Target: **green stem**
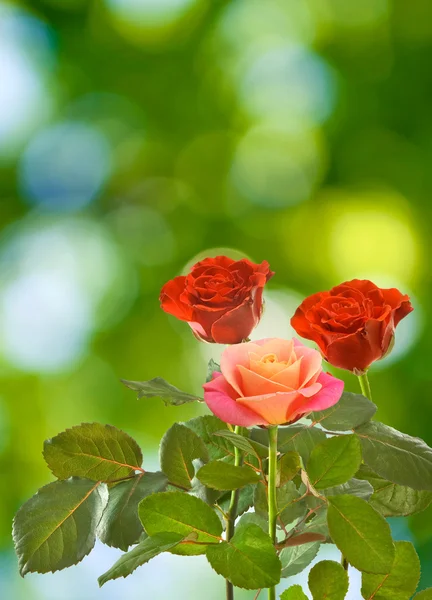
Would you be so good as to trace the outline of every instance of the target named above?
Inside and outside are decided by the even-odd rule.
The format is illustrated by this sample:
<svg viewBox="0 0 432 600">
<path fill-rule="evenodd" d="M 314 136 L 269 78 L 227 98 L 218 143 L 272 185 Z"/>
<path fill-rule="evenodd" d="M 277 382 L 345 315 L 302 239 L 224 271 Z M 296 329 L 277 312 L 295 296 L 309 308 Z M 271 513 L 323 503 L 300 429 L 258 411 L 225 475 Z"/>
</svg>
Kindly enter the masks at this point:
<svg viewBox="0 0 432 600">
<path fill-rule="evenodd" d="M 361 389 L 363 395 L 370 400 L 372 400 L 372 397 L 370 385 L 368 378 L 367 373 L 358 376 L 359 381 Z"/>
<path fill-rule="evenodd" d="M 275 545 L 276 542 L 276 530 L 277 512 L 276 489 L 277 457 L 277 446 L 278 426 L 271 426 L 269 429 L 269 452 L 268 475 L 268 509 L 269 535 Z M 268 600 L 276 600 L 276 587 L 268 588 Z"/>
<path fill-rule="evenodd" d="M 230 504 L 228 509 L 226 521 L 226 541 L 229 541 L 233 537 L 235 529 L 235 522 L 237 514 L 237 510 L 239 495 L 239 489 L 231 491 L 231 495 Z M 232 583 L 226 580 L 226 600 L 234 600 L 234 589 Z M 234 462 L 235 466 L 240 466 L 243 459 L 241 451 L 236 446 L 234 449 L 235 454 L 234 455 L 235 459 Z M 241 434 L 241 427 L 236 426 L 234 430 L 236 434 Z"/>
</svg>

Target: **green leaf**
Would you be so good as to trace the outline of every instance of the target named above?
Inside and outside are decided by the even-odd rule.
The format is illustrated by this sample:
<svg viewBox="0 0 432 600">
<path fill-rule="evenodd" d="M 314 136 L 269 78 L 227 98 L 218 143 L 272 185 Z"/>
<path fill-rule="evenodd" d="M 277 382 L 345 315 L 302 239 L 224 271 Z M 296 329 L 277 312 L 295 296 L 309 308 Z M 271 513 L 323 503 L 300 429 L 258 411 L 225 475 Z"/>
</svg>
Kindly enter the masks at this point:
<svg viewBox="0 0 432 600">
<path fill-rule="evenodd" d="M 294 585 L 284 591 L 280 597 L 280 600 L 308 600 L 307 596 L 304 593 L 300 585 Z"/>
<path fill-rule="evenodd" d="M 233 460 L 234 458 L 234 451 L 231 444 L 226 440 L 224 438 L 212 435 L 216 432 L 219 432 L 226 429 L 228 432 L 228 426 L 222 421 L 211 414 L 191 419 L 183 424 L 199 436 L 205 444 L 208 450 L 210 460 L 217 460 L 229 458 Z"/>
<path fill-rule="evenodd" d="M 313 412 L 308 418 L 312 419 L 314 422 L 319 423 L 326 429 L 333 431 L 347 431 L 369 422 L 377 411 L 377 406 L 363 395 L 348 392 L 344 392 L 337 404 L 323 411 L 317 412 Z"/>
<path fill-rule="evenodd" d="M 299 453 L 303 460 L 304 464 L 307 464 L 311 452 L 316 445 L 322 442 L 326 439 L 325 433 L 320 429 L 316 427 L 309 427 L 299 424 L 295 424 L 285 427 L 279 427 L 278 434 L 278 449 L 280 453 L 284 454 L 289 451 L 295 451 Z M 264 429 L 252 429 L 251 434 L 251 438 L 267 446 L 268 446 L 268 432 Z"/>
<path fill-rule="evenodd" d="M 214 372 L 221 372 L 220 365 L 211 358 L 208 363 L 206 382 L 208 382 L 212 381 Z"/>
<path fill-rule="evenodd" d="M 376 575 L 367 573 L 363 573 L 362 578 L 362 585 L 361 592 L 364 599 L 369 600 L 409 600 L 415 592 L 420 578 L 420 562 L 414 547 L 410 542 L 404 541 L 395 542 L 395 559 L 393 564 L 389 573 L 384 575 Z"/>
<path fill-rule="evenodd" d="M 247 525 L 251 523 L 257 525 L 266 533 L 268 532 L 268 519 L 253 512 L 248 512 L 241 517 L 237 525 L 238 527 Z"/>
<path fill-rule="evenodd" d="M 308 463 L 307 472 L 312 486 L 318 489 L 323 489 L 345 483 L 355 475 L 361 463 L 362 458 L 361 451 L 361 446 L 358 439 L 355 435 L 344 435 L 327 439 L 313 449 Z"/>
<path fill-rule="evenodd" d="M 202 483 L 208 487 L 219 490 L 230 490 L 237 489 L 249 484 L 256 483 L 260 480 L 261 476 L 251 468 L 247 466 L 237 466 L 219 461 L 211 461 L 200 468 L 197 473 L 197 477 Z"/>
<path fill-rule="evenodd" d="M 277 463 L 277 486 L 279 487 L 292 480 L 299 471 L 301 467 L 301 462 L 300 455 L 296 452 L 290 451 L 280 457 Z"/>
<path fill-rule="evenodd" d="M 348 590 L 349 583 L 348 578 L 348 574 L 340 564 L 330 560 L 326 560 L 316 564 L 309 573 L 308 584 L 314 600 L 343 600 Z"/>
<path fill-rule="evenodd" d="M 282 565 L 282 577 L 284 578 L 294 576 L 302 571 L 313 561 L 317 554 L 320 547 L 320 542 L 314 542 L 298 546 L 287 547 L 282 550 L 280 554 L 280 558 Z"/>
<path fill-rule="evenodd" d="M 236 517 L 240 516 L 253 506 L 255 485 L 248 485 L 238 491 L 238 501 L 237 506 Z M 229 508 L 231 497 L 231 493 L 228 493 L 218 500 L 218 505 L 226 512 Z"/>
<path fill-rule="evenodd" d="M 132 475 L 135 471 L 140 469 L 142 462 L 142 455 L 141 450 L 136 441 L 124 432 L 109 425 L 104 425 L 97 423 L 85 423 L 71 428 L 44 442 L 43 454 L 46 461 L 53 474 L 60 479 L 66 479 L 73 476 L 106 482 L 113 479 L 118 479 Z"/>
<path fill-rule="evenodd" d="M 117 484 L 109 489 L 109 499 L 98 527 L 98 537 L 103 543 L 126 551 L 132 545 L 137 543 L 143 531 L 142 525 L 138 516 L 138 505 L 143 498 L 153 493 L 164 491 L 168 483 L 166 476 L 159 472 L 153 473 L 148 472 L 136 476 L 132 479 Z"/>
<path fill-rule="evenodd" d="M 354 496 L 342 495 L 328 498 L 329 505 L 328 510 L 328 525 L 331 537 L 346 559 L 358 570 L 372 573 L 385 574 L 389 572 L 393 563 L 395 551 L 389 526 L 385 519 L 365 501 Z"/>
<path fill-rule="evenodd" d="M 355 429 L 362 445 L 364 462 L 375 472 L 382 477 L 392 482 L 418 490 L 425 490 L 432 491 L 432 450 L 420 439 L 409 436 L 378 422 L 372 422 Z"/>
<path fill-rule="evenodd" d="M 371 497 L 374 491 L 373 486 L 369 482 L 365 480 L 357 479 L 353 478 L 345 483 L 338 486 L 328 488 L 321 490 L 321 494 L 327 497 L 330 496 L 341 495 L 343 494 L 356 496 L 365 500 L 368 501 Z"/>
<path fill-rule="evenodd" d="M 227 430 L 218 431 L 213 434 L 215 436 L 221 437 L 231 442 L 232 445 L 238 448 L 247 454 L 255 455 L 258 458 L 267 458 L 268 454 L 268 448 L 265 446 L 253 440 L 250 440 L 227 429 Z"/>
<path fill-rule="evenodd" d="M 222 495 L 222 491 L 212 489 L 207 487 L 200 482 L 195 475 L 191 483 L 192 483 L 192 487 L 188 493 L 202 500 L 208 504 L 213 506 Z M 196 461 L 195 465 L 197 469 L 197 464 L 203 465 L 202 461 Z"/>
<path fill-rule="evenodd" d="M 277 549 L 281 549 L 287 547 L 297 546 L 314 542 L 326 542 L 326 536 L 322 534 L 318 533 L 310 532 L 304 532 L 287 538 L 276 544 Z"/>
<path fill-rule="evenodd" d="M 306 523 L 303 529 L 303 532 L 317 533 L 329 538 L 329 535 L 327 521 L 327 509 L 328 508 L 324 507 L 319 510 L 313 518 Z"/>
<path fill-rule="evenodd" d="M 197 459 L 208 460 L 208 451 L 202 439 L 189 428 L 176 422 L 165 434 L 161 440 L 160 449 L 160 457 L 161 469 L 168 478 L 170 482 L 186 489 L 191 489 L 192 485 L 192 480 L 196 474 L 192 460 Z"/>
<path fill-rule="evenodd" d="M 54 482 L 43 487 L 18 510 L 13 523 L 13 537 L 21 575 L 31 572 L 47 573 L 57 571 L 78 563 L 91 551 L 95 543 L 97 526 L 108 499 L 108 493 L 105 484 L 84 479 L 73 478 Z"/>
<path fill-rule="evenodd" d="M 370 504 L 381 514 L 386 517 L 408 516 L 423 511 L 429 506 L 432 501 L 432 492 L 415 490 L 406 486 L 402 486 L 391 482 L 384 479 L 374 473 L 368 467 L 362 466 L 356 476 L 368 482 L 373 486 L 374 492 L 370 499 Z"/>
<path fill-rule="evenodd" d="M 420 592 L 414 596 L 413 600 L 432 600 L 432 588 L 429 588 Z"/>
<path fill-rule="evenodd" d="M 284 524 L 290 523 L 297 518 L 302 516 L 305 512 L 305 504 L 301 501 L 297 501 L 300 495 L 292 480 L 281 487 L 276 489 L 276 497 L 278 514 Z M 255 488 L 254 501 L 255 512 L 260 516 L 267 517 L 268 511 L 268 505 L 266 488 L 263 483 L 258 483 Z"/>
<path fill-rule="evenodd" d="M 100 587 L 110 580 L 116 579 L 120 577 L 126 577 L 132 573 L 136 568 L 148 562 L 153 558 L 162 553 L 173 549 L 178 543 L 184 539 L 181 535 L 174 533 L 161 533 L 151 537 L 146 538 L 130 551 L 120 557 L 120 558 L 108 571 L 98 578 L 98 582 Z"/>
<path fill-rule="evenodd" d="M 203 402 L 202 398 L 182 391 L 176 387 L 170 384 L 161 377 L 157 377 L 150 380 L 141 382 L 135 381 L 121 380 L 124 385 L 136 392 L 139 400 L 144 397 L 149 398 L 158 397 L 162 399 L 166 405 L 172 405 L 176 406 L 197 401 Z"/>
<path fill-rule="evenodd" d="M 139 516 L 146 532 L 150 536 L 165 532 L 177 533 L 183 536 L 188 536 L 196 533 L 196 541 L 204 544 L 198 545 L 189 544 L 181 545 L 174 551 L 181 554 L 205 554 L 206 544 L 217 543 L 222 532 L 222 525 L 214 510 L 199 498 L 180 492 L 161 492 L 149 496 L 142 500 L 139 506 Z"/>
<path fill-rule="evenodd" d="M 252 524 L 236 528 L 234 535 L 229 542 L 223 542 L 219 544 L 208 546 L 206 554 L 209 562 L 215 571 L 231 582 L 236 587 L 248 589 L 254 589 L 271 587 L 280 582 L 281 565 L 270 537 L 257 525 Z"/>
</svg>

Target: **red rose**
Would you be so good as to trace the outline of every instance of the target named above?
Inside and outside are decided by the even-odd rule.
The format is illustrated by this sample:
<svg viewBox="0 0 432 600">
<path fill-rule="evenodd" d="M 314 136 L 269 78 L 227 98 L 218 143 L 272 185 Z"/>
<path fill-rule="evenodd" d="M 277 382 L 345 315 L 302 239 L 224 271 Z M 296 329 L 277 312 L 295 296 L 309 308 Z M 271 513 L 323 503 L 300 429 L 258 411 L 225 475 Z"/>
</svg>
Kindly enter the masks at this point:
<svg viewBox="0 0 432 600">
<path fill-rule="evenodd" d="M 180 319 L 188 322 L 196 337 L 204 341 L 225 344 L 239 343 L 246 339 L 259 322 L 263 306 L 262 295 L 265 284 L 275 274 L 269 270 L 269 264 L 265 261 L 258 265 L 246 259 L 235 261 L 225 256 L 218 256 L 214 258 L 207 258 L 194 265 L 187 276 L 179 276 L 167 282 L 161 290 L 160 299 L 162 310 Z"/>
<path fill-rule="evenodd" d="M 382 289 L 367 280 L 359 280 L 355 279 L 335 287 L 329 291 L 314 294 L 305 299 L 296 311 L 290 323 L 300 336 L 314 341 L 319 347 L 325 359 L 334 366 L 346 369 L 358 375 L 364 373 L 372 362 L 380 359 L 387 353 L 394 337 L 395 328 L 400 321 L 413 310 L 408 296 L 402 294 L 396 288 Z"/>
</svg>

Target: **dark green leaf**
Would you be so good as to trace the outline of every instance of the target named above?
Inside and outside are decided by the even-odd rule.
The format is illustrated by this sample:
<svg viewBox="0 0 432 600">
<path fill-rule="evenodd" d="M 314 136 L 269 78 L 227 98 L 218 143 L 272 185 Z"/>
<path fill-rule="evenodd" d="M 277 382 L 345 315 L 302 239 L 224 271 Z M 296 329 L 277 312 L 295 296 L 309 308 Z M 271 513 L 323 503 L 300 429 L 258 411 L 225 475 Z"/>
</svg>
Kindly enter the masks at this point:
<svg viewBox="0 0 432 600">
<path fill-rule="evenodd" d="M 277 486 L 279 487 L 292 480 L 299 471 L 301 467 L 301 461 L 300 456 L 297 452 L 291 451 L 282 455 L 279 459 L 277 463 Z"/>
<path fill-rule="evenodd" d="M 247 466 L 236 466 L 220 461 L 211 461 L 200 468 L 197 473 L 197 477 L 202 483 L 208 487 L 219 490 L 230 490 L 237 489 L 249 484 L 256 483 L 260 480 L 261 476 L 251 468 Z"/>
<path fill-rule="evenodd" d="M 80 562 L 92 549 L 95 543 L 97 526 L 108 499 L 108 492 L 105 484 L 77 478 L 53 482 L 43 487 L 18 510 L 13 523 L 13 537 L 21 575 L 31 572 L 45 573 L 60 570 Z"/>
<path fill-rule="evenodd" d="M 192 460 L 197 459 L 208 460 L 208 451 L 202 439 L 189 428 L 176 422 L 165 434 L 161 440 L 160 449 L 160 457 L 161 469 L 168 478 L 170 482 L 189 490 L 192 486 L 192 480 L 196 474 Z"/>
<path fill-rule="evenodd" d="M 327 497 L 327 496 L 342 495 L 340 494 L 351 495 L 356 496 L 363 499 L 367 501 L 371 498 L 374 490 L 371 484 L 367 481 L 353 478 L 341 485 L 321 490 L 321 494 Z"/>
<path fill-rule="evenodd" d="M 213 378 L 213 373 L 216 372 L 221 372 L 220 365 L 217 363 L 211 358 L 208 363 L 206 382 L 210 382 Z"/>
<path fill-rule="evenodd" d="M 173 533 L 161 533 L 151 537 L 146 538 L 130 551 L 120 557 L 120 558 L 108 571 L 98 578 L 99 587 L 102 587 L 107 581 L 116 579 L 120 577 L 126 577 L 132 573 L 136 568 L 148 562 L 153 558 L 162 553 L 172 549 L 185 538 L 179 534 Z"/>
<path fill-rule="evenodd" d="M 416 552 L 412 544 L 406 541 L 400 541 L 395 543 L 395 559 L 390 572 L 384 575 L 376 575 L 363 572 L 361 594 L 367 600 L 409 600 L 416 590 L 420 577 L 420 562 Z"/>
<path fill-rule="evenodd" d="M 302 531 L 304 532 L 319 533 L 329 539 L 329 535 L 327 521 L 327 509 L 324 505 L 316 514 L 313 518 L 307 521 Z"/>
<path fill-rule="evenodd" d="M 392 482 L 418 490 L 427 490 L 432 491 L 432 450 L 420 439 L 409 436 L 378 422 L 372 422 L 355 429 L 362 445 L 364 462 L 375 472 L 382 477 Z"/>
<path fill-rule="evenodd" d="M 148 472 L 136 476 L 132 479 L 120 483 L 110 488 L 108 503 L 98 526 L 98 537 L 103 543 L 126 551 L 130 546 L 137 543 L 143 531 L 142 525 L 138 516 L 138 505 L 143 498 L 153 493 L 164 491 L 168 482 L 166 476 L 159 472 L 153 473 Z"/>
<path fill-rule="evenodd" d="M 233 460 L 234 458 L 234 450 L 232 446 L 228 441 L 221 437 L 212 435 L 216 432 L 220 432 L 222 430 L 228 430 L 227 426 L 223 421 L 212 415 L 207 415 L 194 418 L 184 423 L 184 425 L 190 429 L 202 439 L 208 450 L 210 460 L 217 460 L 229 458 Z"/>
<path fill-rule="evenodd" d="M 300 585 L 294 585 L 284 591 L 280 597 L 280 600 L 308 600 L 307 596 L 304 593 Z"/>
<path fill-rule="evenodd" d="M 278 451 L 283 454 L 289 451 L 295 451 L 299 453 L 303 460 L 304 464 L 307 464 L 311 452 L 314 447 L 326 439 L 325 433 L 320 429 L 316 427 L 309 427 L 299 424 L 296 424 L 285 427 L 279 427 L 278 434 Z M 264 429 L 253 429 L 251 432 L 251 438 L 267 446 L 268 446 L 268 432 Z"/>
<path fill-rule="evenodd" d="M 317 554 L 320 547 L 320 542 L 312 542 L 312 543 L 296 546 L 284 548 L 280 554 L 280 558 L 282 565 L 282 577 L 284 578 L 294 576 L 302 571 L 313 561 Z"/>
<path fill-rule="evenodd" d="M 121 380 L 123 384 L 137 393 L 138 399 L 145 397 L 148 398 L 158 397 L 162 399 L 166 405 L 172 405 L 176 406 L 197 401 L 202 401 L 202 398 L 182 391 L 176 387 L 170 384 L 161 377 L 157 377 L 147 381 L 140 382 L 136 381 Z"/>
<path fill-rule="evenodd" d="M 268 532 L 268 519 L 253 512 L 248 512 L 241 517 L 237 525 L 238 527 L 247 525 L 251 523 L 257 525 L 266 533 Z"/>
<path fill-rule="evenodd" d="M 203 501 L 193 496 L 180 492 L 161 492 L 147 497 L 139 504 L 139 516 L 146 532 L 150 536 L 165 532 L 177 533 L 183 536 L 188 536 L 196 533 L 196 541 L 204 545 L 181 544 L 174 552 L 184 554 L 200 554 L 205 553 L 207 543 L 217 543 L 222 532 L 222 525 L 214 510 Z"/>
<path fill-rule="evenodd" d="M 315 447 L 312 452 L 308 463 L 307 472 L 312 486 L 317 489 L 323 489 L 345 483 L 357 472 L 362 460 L 361 447 L 359 441 L 355 435 L 343 435 L 336 437 L 330 438 Z"/>
<path fill-rule="evenodd" d="M 208 504 L 213 506 L 222 495 L 221 491 L 209 488 L 202 484 L 195 476 L 191 483 L 192 483 L 192 487 L 188 493 L 202 500 Z M 199 463 L 202 464 L 201 461 L 196 461 L 195 466 Z"/>
<path fill-rule="evenodd" d="M 373 486 L 374 492 L 370 499 L 370 504 L 379 512 L 386 517 L 408 516 L 424 510 L 429 506 L 432 501 L 432 492 L 415 490 L 406 486 L 395 484 L 382 478 L 371 471 L 368 467 L 362 466 L 356 476 L 368 482 Z"/>
<path fill-rule="evenodd" d="M 340 564 L 329 560 L 325 560 L 314 565 L 309 574 L 308 580 L 309 588 L 312 594 L 314 600 L 344 600 L 349 585 L 348 574 Z"/>
<path fill-rule="evenodd" d="M 237 506 L 236 517 L 241 516 L 245 512 L 251 507 L 253 506 L 255 485 L 248 485 L 238 491 L 238 501 Z M 231 493 L 226 493 L 218 502 L 219 505 L 224 511 L 228 510 L 231 499 Z"/>
<path fill-rule="evenodd" d="M 328 518 L 328 524 L 331 538 L 348 561 L 358 570 L 372 573 L 385 574 L 389 572 L 393 563 L 395 551 L 390 531 L 390 527 L 383 517 L 376 511 L 363 499 L 347 495 L 329 497 Z"/>
<path fill-rule="evenodd" d="M 370 421 L 376 412 L 377 408 L 375 404 L 362 395 L 348 392 L 344 392 L 337 404 L 323 411 L 311 413 L 310 417 L 315 423 L 320 423 L 323 427 L 332 431 L 347 431 L 359 426 Z"/>
<path fill-rule="evenodd" d="M 247 589 L 255 589 L 275 586 L 280 581 L 281 565 L 270 537 L 258 526 L 254 524 L 248 524 L 241 527 L 237 527 L 234 535 L 230 541 L 207 547 L 207 558 L 214 570 L 232 583 L 234 586 Z"/>
<path fill-rule="evenodd" d="M 259 458 L 266 458 L 268 455 L 268 448 L 265 446 L 253 440 L 250 440 L 241 435 L 235 433 L 228 430 L 221 430 L 223 431 L 218 431 L 213 434 L 215 436 L 221 437 L 231 442 L 232 445 L 238 448 L 244 452 L 255 456 Z"/>
<path fill-rule="evenodd" d="M 298 500 L 300 495 L 292 480 L 276 490 L 276 495 L 278 514 L 284 524 L 288 524 L 305 513 L 305 506 L 303 502 Z M 254 501 L 254 505 L 256 513 L 264 517 L 268 515 L 268 505 L 266 488 L 263 483 L 259 483 L 255 488 Z"/>
<path fill-rule="evenodd" d="M 46 441 L 44 445 L 44 457 L 50 469 L 57 478 L 64 479 L 74 476 L 105 482 L 129 476 L 141 468 L 142 460 L 141 450 L 135 440 L 125 433 L 109 425 L 104 425 L 97 423 L 84 423 L 65 431 Z"/>
</svg>

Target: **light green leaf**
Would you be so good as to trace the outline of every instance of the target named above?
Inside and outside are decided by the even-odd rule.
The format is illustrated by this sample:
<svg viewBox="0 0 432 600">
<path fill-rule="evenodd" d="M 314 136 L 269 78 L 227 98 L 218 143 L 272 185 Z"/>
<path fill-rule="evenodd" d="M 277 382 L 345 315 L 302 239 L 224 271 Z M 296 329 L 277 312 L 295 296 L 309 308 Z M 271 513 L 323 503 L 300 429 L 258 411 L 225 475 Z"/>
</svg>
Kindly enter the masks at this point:
<svg viewBox="0 0 432 600">
<path fill-rule="evenodd" d="M 320 542 L 314 542 L 298 546 L 287 547 L 282 550 L 280 554 L 280 558 L 282 565 L 282 577 L 284 578 L 294 576 L 302 571 L 313 561 L 317 554 L 320 547 Z"/>
<path fill-rule="evenodd" d="M 208 450 L 210 460 L 214 460 L 227 459 L 234 460 L 234 450 L 232 446 L 228 441 L 221 437 L 215 436 L 213 434 L 222 430 L 228 430 L 227 426 L 223 421 L 212 415 L 207 415 L 194 418 L 184 423 L 184 425 L 190 429 L 202 439 Z"/>
<path fill-rule="evenodd" d="M 153 493 L 164 491 L 168 483 L 166 476 L 159 472 L 153 473 L 148 472 L 136 476 L 132 479 L 119 483 L 109 489 L 109 499 L 97 529 L 98 537 L 103 543 L 126 551 L 130 546 L 137 543 L 143 531 L 142 525 L 138 516 L 138 505 L 143 498 Z"/>
<path fill-rule="evenodd" d="M 197 401 L 203 402 L 202 398 L 182 391 L 176 387 L 170 384 L 161 377 L 157 377 L 150 380 L 141 382 L 135 381 L 121 380 L 124 385 L 136 392 L 139 400 L 144 397 L 149 398 L 158 397 L 162 399 L 166 405 L 172 405 L 176 406 Z"/>
<path fill-rule="evenodd" d="M 358 570 L 372 573 L 385 574 L 389 572 L 393 563 L 395 550 L 390 531 L 390 527 L 383 517 L 376 511 L 363 499 L 347 495 L 328 497 L 329 504 L 328 511 L 328 525 L 331 538 L 348 561 Z"/>
<path fill-rule="evenodd" d="M 150 560 L 163 552 L 172 550 L 178 543 L 184 539 L 181 535 L 173 533 L 161 533 L 151 537 L 146 538 L 130 551 L 120 557 L 120 558 L 108 571 L 98 578 L 100 588 L 107 582 L 122 577 L 126 577 L 132 573 L 136 568 L 150 561 Z"/>
<path fill-rule="evenodd" d="M 265 446 L 253 440 L 249 440 L 243 436 L 230 431 L 228 429 L 226 430 L 218 431 L 213 434 L 215 436 L 221 437 L 231 442 L 232 445 L 238 448 L 247 454 L 253 455 L 259 458 L 266 458 L 268 455 L 268 448 Z"/>
<path fill-rule="evenodd" d="M 326 429 L 333 431 L 347 431 L 359 426 L 370 421 L 376 412 L 378 406 L 362 395 L 348 392 L 344 392 L 337 404 L 323 411 L 317 412 L 313 412 L 308 418 L 312 419 L 314 422 L 319 423 Z"/>
<path fill-rule="evenodd" d="M 199 469 L 196 476 L 202 483 L 208 487 L 219 490 L 230 490 L 237 489 L 249 484 L 256 483 L 260 480 L 261 476 L 251 468 L 247 466 L 237 466 L 219 461 L 211 461 Z"/>
<path fill-rule="evenodd" d="M 292 480 L 299 471 L 301 467 L 301 461 L 300 456 L 296 451 L 291 451 L 282 455 L 279 459 L 277 463 L 277 486 L 279 487 Z"/>
<path fill-rule="evenodd" d="M 371 497 L 374 491 L 373 487 L 368 481 L 359 479 L 352 478 L 345 483 L 338 486 L 328 488 L 321 490 L 321 494 L 327 497 L 327 496 L 342 495 L 340 494 L 351 495 L 356 496 L 365 500 L 368 501 Z"/>
<path fill-rule="evenodd" d="M 290 523 L 297 518 L 302 516 L 305 512 L 305 506 L 303 501 L 298 501 L 300 495 L 293 482 L 289 481 L 283 486 L 276 489 L 276 497 L 278 514 L 284 524 Z M 268 505 L 266 488 L 263 483 L 258 483 L 255 488 L 254 501 L 254 505 L 256 513 L 264 517 L 268 515 Z"/>
<path fill-rule="evenodd" d="M 370 504 L 381 514 L 386 517 L 408 516 L 423 511 L 429 506 L 432 501 L 432 492 L 415 490 L 406 486 L 402 486 L 391 482 L 384 479 L 374 473 L 368 467 L 362 466 L 356 476 L 368 482 L 373 486 L 374 492 L 370 499 Z"/>
<path fill-rule="evenodd" d="M 212 381 L 214 372 L 221 372 L 220 365 L 211 358 L 208 363 L 206 382 L 208 382 Z"/>
<path fill-rule="evenodd" d="M 378 422 L 372 422 L 355 429 L 362 445 L 364 461 L 375 473 L 392 482 L 418 490 L 427 490 L 432 491 L 432 450 L 420 439 L 409 436 Z"/>
<path fill-rule="evenodd" d="M 105 484 L 77 478 L 53 482 L 43 487 L 18 510 L 13 523 L 13 537 L 21 575 L 31 572 L 47 573 L 57 571 L 78 563 L 91 551 L 95 543 L 97 526 L 108 499 L 108 492 Z"/>
<path fill-rule="evenodd" d="M 413 600 L 432 600 L 432 588 L 429 588 L 420 592 L 414 596 Z"/>
<path fill-rule="evenodd" d="M 191 489 L 192 485 L 192 480 L 196 474 L 192 460 L 197 459 L 208 460 L 208 451 L 202 439 L 189 428 L 176 422 L 165 434 L 162 439 L 160 445 L 160 458 L 161 468 L 163 472 L 168 478 L 170 482 L 186 489 Z"/>
<path fill-rule="evenodd" d="M 302 458 L 305 465 L 307 464 L 311 452 L 314 447 L 325 440 L 326 436 L 322 429 L 315 427 L 309 427 L 299 424 L 296 424 L 284 427 L 279 427 L 278 434 L 278 449 L 280 453 L 284 454 L 289 451 L 295 451 L 299 453 Z M 251 438 L 267 446 L 268 446 L 268 432 L 264 429 L 252 429 L 251 434 Z"/>
<path fill-rule="evenodd" d="M 201 500 L 191 495 L 180 492 L 163 492 L 150 495 L 141 501 L 138 509 L 140 518 L 146 533 L 150 536 L 165 532 L 177 533 L 183 536 L 188 536 L 196 533 L 196 541 L 204 545 L 182 544 L 174 551 L 181 554 L 205 554 L 206 544 L 217 543 L 222 532 L 222 524 L 213 509 Z"/>
<path fill-rule="evenodd" d="M 300 585 L 294 585 L 284 591 L 280 597 L 280 600 L 308 600 L 307 596 L 304 593 Z"/>
<path fill-rule="evenodd" d="M 45 441 L 43 454 L 46 461 L 53 474 L 60 479 L 66 479 L 72 476 L 107 482 L 113 479 L 118 479 L 129 476 L 141 468 L 142 460 L 141 450 L 136 441 L 124 432 L 109 425 L 104 425 L 97 423 L 84 423 L 68 429 L 54 437 Z"/>
<path fill-rule="evenodd" d="M 235 529 L 235 533 L 230 541 L 207 547 L 207 559 L 215 571 L 231 582 L 234 586 L 247 589 L 255 589 L 275 586 L 280 581 L 281 565 L 270 537 L 257 525 L 249 524 Z"/>
<path fill-rule="evenodd" d="M 364 599 L 369 600 L 409 600 L 415 592 L 420 578 L 420 562 L 416 552 L 412 544 L 406 541 L 400 541 L 395 543 L 395 559 L 390 572 L 384 575 L 376 575 L 367 573 L 363 573 L 362 578 L 362 585 L 361 592 Z"/>
<path fill-rule="evenodd" d="M 331 438 L 314 447 L 308 463 L 307 472 L 312 486 L 317 489 L 323 489 L 345 483 L 357 472 L 362 460 L 361 447 L 359 441 L 355 435 L 345 435 Z"/>
<path fill-rule="evenodd" d="M 344 600 L 349 585 L 348 574 L 340 564 L 329 560 L 325 560 L 314 565 L 309 574 L 308 581 L 309 587 L 314 600 Z"/>
</svg>

